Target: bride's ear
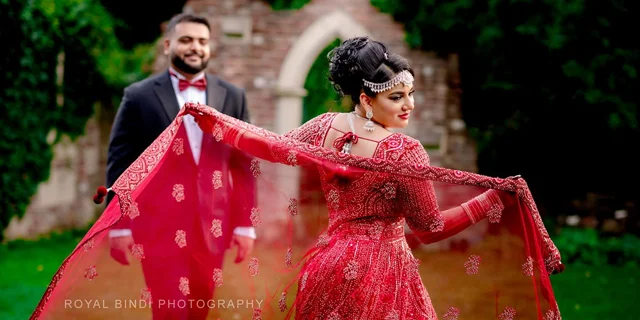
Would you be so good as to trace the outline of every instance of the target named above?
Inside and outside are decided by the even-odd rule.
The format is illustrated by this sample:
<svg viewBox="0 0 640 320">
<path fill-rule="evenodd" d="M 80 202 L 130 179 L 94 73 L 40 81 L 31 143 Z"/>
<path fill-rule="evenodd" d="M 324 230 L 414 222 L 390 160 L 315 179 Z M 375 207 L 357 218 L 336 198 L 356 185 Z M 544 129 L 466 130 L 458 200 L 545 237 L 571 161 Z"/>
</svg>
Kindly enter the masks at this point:
<svg viewBox="0 0 640 320">
<path fill-rule="evenodd" d="M 359 101 L 361 106 L 365 108 L 365 111 L 374 109 L 373 108 L 372 102 L 372 98 L 367 95 L 363 92 L 362 92 L 359 97 Z"/>
</svg>

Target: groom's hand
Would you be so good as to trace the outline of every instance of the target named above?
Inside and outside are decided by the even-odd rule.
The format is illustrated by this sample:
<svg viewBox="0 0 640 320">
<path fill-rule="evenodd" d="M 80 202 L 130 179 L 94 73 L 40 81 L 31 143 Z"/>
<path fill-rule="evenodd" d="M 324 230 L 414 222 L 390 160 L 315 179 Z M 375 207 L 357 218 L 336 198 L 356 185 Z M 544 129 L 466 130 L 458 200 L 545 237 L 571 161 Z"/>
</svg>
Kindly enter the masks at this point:
<svg viewBox="0 0 640 320">
<path fill-rule="evenodd" d="M 123 265 L 129 265 L 128 253 L 131 249 L 134 243 L 132 236 L 119 236 L 115 237 L 109 237 L 110 247 L 110 254 L 112 258 L 118 262 Z"/>
<path fill-rule="evenodd" d="M 254 244 L 254 239 L 244 236 L 234 234 L 232 240 L 232 245 L 236 246 L 238 247 L 237 254 L 236 258 L 234 262 L 239 263 L 243 261 L 247 256 L 251 254 Z"/>
</svg>

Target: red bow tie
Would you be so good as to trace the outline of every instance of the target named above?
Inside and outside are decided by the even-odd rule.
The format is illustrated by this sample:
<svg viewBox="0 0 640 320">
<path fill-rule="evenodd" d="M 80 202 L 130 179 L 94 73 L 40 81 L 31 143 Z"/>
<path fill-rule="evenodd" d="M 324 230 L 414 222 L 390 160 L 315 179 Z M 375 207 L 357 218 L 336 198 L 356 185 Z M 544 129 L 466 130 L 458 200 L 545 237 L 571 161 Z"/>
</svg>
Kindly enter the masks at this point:
<svg viewBox="0 0 640 320">
<path fill-rule="evenodd" d="M 170 74 L 174 76 L 179 79 L 178 87 L 180 91 L 184 91 L 185 90 L 190 86 L 192 86 L 202 91 L 206 90 L 207 85 L 206 78 L 202 78 L 192 83 L 185 79 L 181 79 L 177 77 L 178 76 L 173 73 Z"/>
</svg>

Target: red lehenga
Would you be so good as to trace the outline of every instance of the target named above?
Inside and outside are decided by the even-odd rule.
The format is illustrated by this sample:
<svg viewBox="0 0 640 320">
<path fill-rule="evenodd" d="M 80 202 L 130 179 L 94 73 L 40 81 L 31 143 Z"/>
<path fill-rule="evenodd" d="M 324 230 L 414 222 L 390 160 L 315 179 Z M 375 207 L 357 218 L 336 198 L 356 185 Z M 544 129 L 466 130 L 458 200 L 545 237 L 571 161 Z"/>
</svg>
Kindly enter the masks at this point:
<svg viewBox="0 0 640 320">
<path fill-rule="evenodd" d="M 59 269 L 34 312 L 32 319 L 67 318 L 97 319 L 108 318 L 151 318 L 153 304 L 175 308 L 201 302 L 189 301 L 193 286 L 215 289 L 215 297 L 204 303 L 212 319 L 354 319 L 561 319 L 548 275 L 561 269 L 560 254 L 549 237 L 525 181 L 518 177 L 503 179 L 430 166 L 428 156 L 418 141 L 397 132 L 380 142 L 372 159 L 355 156 L 321 148 L 335 113 L 325 114 L 282 136 L 218 113 L 205 105 L 187 104 L 179 116 L 110 189 L 117 196 Z M 252 181 L 232 181 L 229 187 L 244 193 L 243 185 L 257 184 L 255 197 L 235 197 L 228 209 L 206 188 L 187 190 L 178 186 L 181 178 L 182 118 L 186 114 L 195 115 L 206 134 L 210 134 L 219 145 L 253 156 L 250 167 Z M 163 280 L 175 288 L 174 304 L 154 296 L 152 278 L 146 278 L 140 262 L 152 258 L 162 261 L 163 252 L 174 246 L 186 255 L 196 255 L 205 267 L 220 250 L 206 246 L 225 231 L 218 218 L 225 210 L 251 210 L 251 220 L 259 232 L 255 251 L 249 261 L 238 265 L 228 261 L 208 274 L 181 274 L 169 260 L 157 264 L 166 275 Z M 135 242 L 131 253 L 139 261 L 128 266 L 117 265 L 109 256 L 107 232 L 123 219 L 146 221 L 133 230 Z M 305 190 L 299 182 L 302 172 L 320 177 L 323 207 L 310 200 L 314 190 Z M 222 189 L 225 176 L 216 171 L 210 176 L 187 177 Z M 201 221 L 187 232 L 180 229 L 182 221 Z M 406 237 L 419 239 L 424 245 L 411 250 Z M 219 153 L 211 152 L 201 155 L 215 160 Z M 184 201 L 193 196 L 197 201 Z"/>
</svg>

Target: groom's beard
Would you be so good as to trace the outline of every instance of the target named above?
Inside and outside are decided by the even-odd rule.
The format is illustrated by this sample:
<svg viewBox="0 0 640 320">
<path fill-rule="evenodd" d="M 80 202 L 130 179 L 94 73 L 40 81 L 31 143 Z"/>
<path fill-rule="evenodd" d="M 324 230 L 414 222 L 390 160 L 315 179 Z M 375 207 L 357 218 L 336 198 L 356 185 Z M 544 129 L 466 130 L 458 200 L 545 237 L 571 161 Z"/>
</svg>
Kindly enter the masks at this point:
<svg viewBox="0 0 640 320">
<path fill-rule="evenodd" d="M 202 63 L 197 67 L 192 66 L 188 64 L 181 58 L 173 53 L 171 55 L 171 61 L 175 67 L 186 73 L 190 74 L 194 74 L 194 75 L 199 73 L 206 68 L 208 64 L 208 60 L 202 60 Z M 200 56 L 201 60 L 204 57 Z"/>
</svg>

